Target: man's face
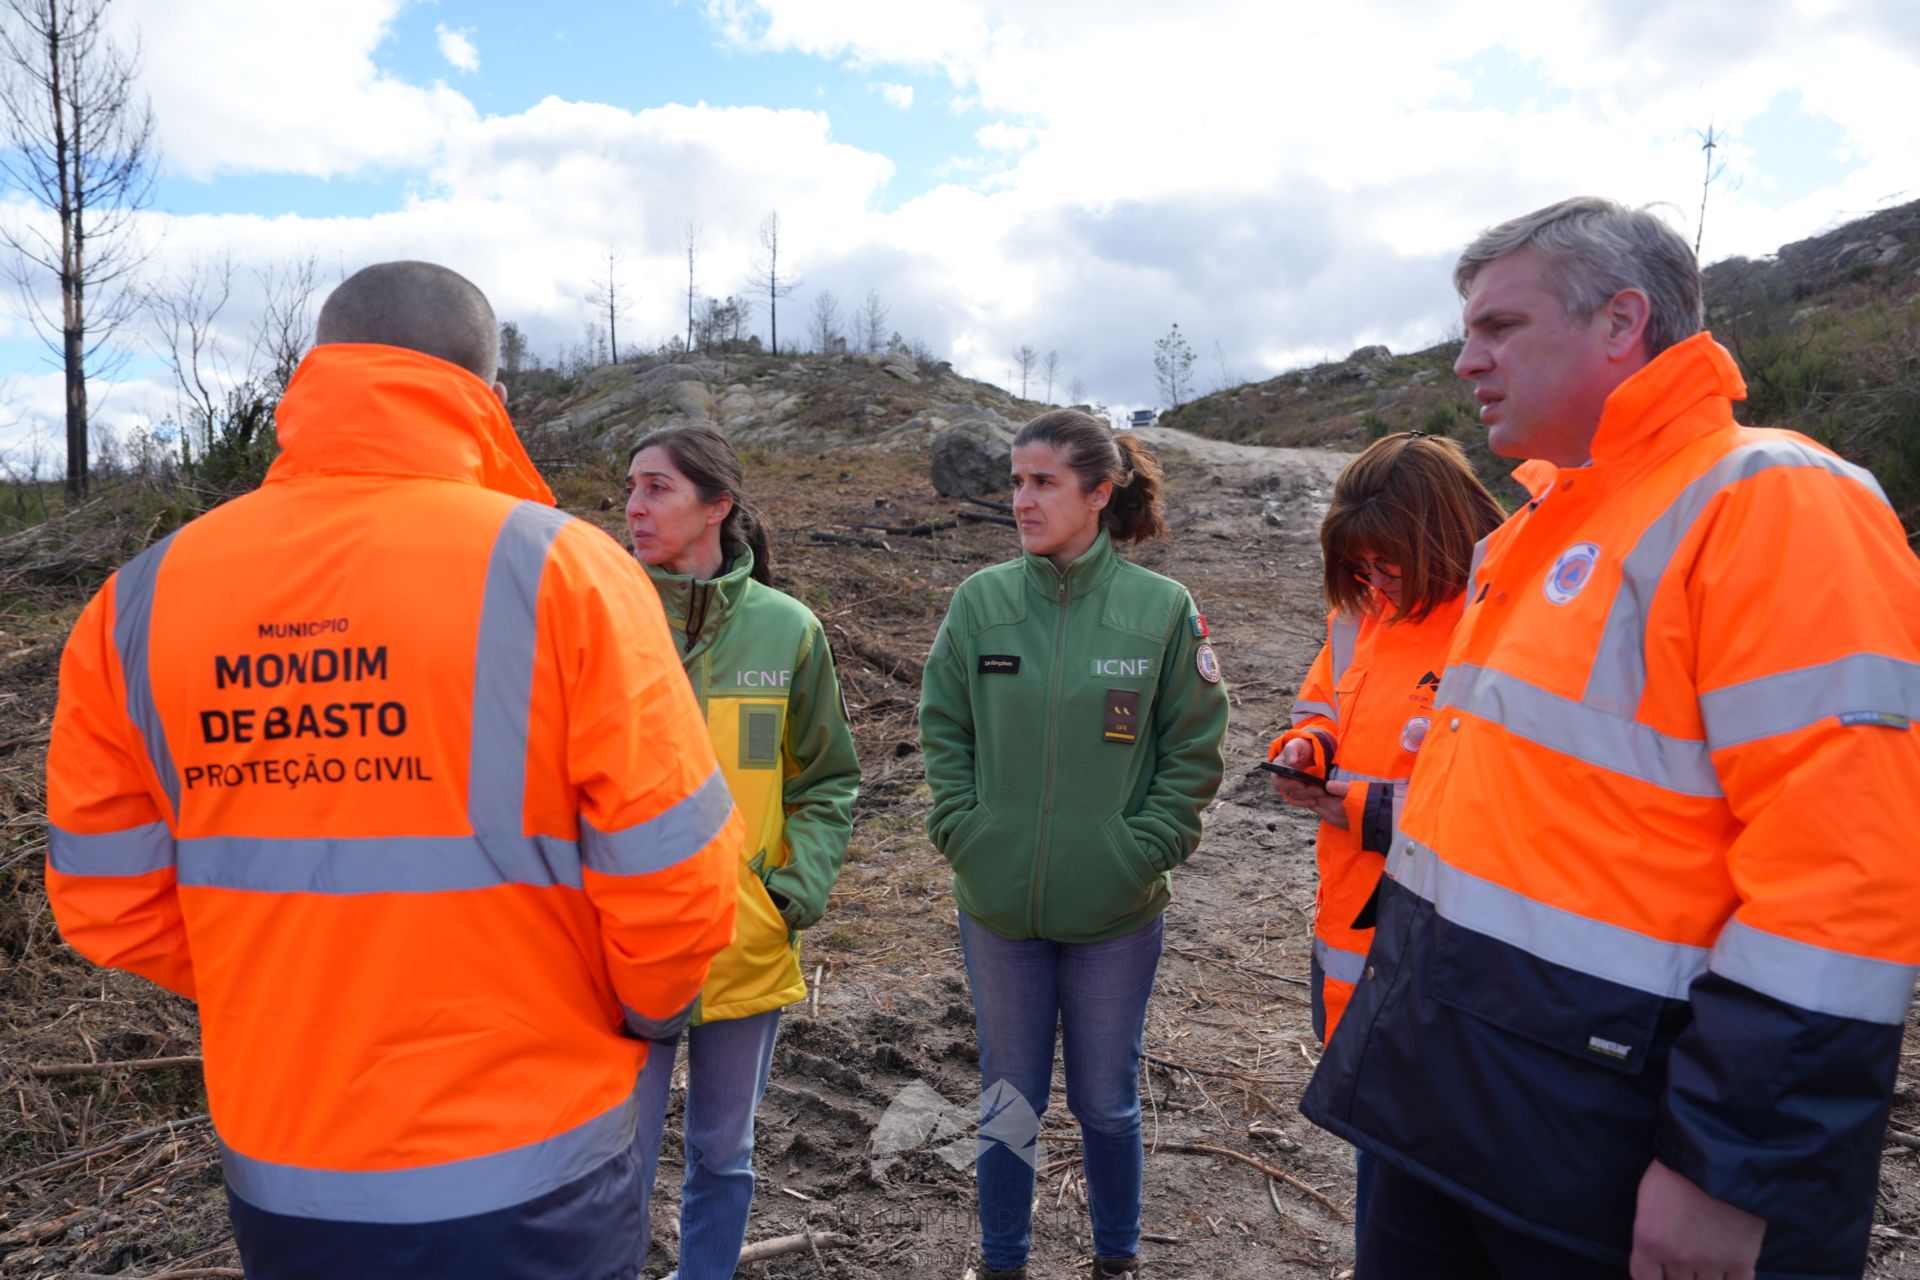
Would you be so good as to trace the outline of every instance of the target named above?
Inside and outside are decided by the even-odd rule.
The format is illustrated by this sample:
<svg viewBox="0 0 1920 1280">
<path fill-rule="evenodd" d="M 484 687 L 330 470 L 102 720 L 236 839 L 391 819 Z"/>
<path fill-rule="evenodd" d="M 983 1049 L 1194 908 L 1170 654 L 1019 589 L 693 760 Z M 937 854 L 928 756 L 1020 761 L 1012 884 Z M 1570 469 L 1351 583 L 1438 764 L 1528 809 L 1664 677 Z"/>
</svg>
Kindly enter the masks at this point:
<svg viewBox="0 0 1920 1280">
<path fill-rule="evenodd" d="M 1490 450 L 1504 457 L 1545 459 L 1560 466 L 1579 466 L 1589 461 L 1591 441 L 1607 397 L 1625 374 L 1607 355 L 1609 313 L 1605 306 L 1587 318 L 1569 317 L 1546 277 L 1545 263 L 1527 248 L 1486 263 L 1475 276 L 1464 306 L 1466 341 L 1453 371 L 1475 384 L 1480 419 L 1488 428 Z"/>
</svg>

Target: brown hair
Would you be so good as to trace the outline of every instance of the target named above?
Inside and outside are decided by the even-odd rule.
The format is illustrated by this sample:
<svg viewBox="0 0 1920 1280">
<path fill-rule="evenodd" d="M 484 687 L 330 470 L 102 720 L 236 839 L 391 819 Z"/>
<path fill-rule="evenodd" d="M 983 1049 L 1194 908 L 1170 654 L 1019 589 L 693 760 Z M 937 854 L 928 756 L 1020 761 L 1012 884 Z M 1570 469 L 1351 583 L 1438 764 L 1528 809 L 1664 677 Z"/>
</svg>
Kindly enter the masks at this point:
<svg viewBox="0 0 1920 1280">
<path fill-rule="evenodd" d="M 726 496 L 733 504 L 721 527 L 721 542 L 746 546 L 755 561 L 750 577 L 764 585 L 772 586 L 769 535 L 764 517 L 746 498 L 743 471 L 739 457 L 727 438 L 711 425 L 691 424 L 658 430 L 642 438 L 633 448 L 629 462 L 648 447 L 661 447 L 669 454 L 678 470 L 694 485 L 702 501 L 711 505 Z"/>
<path fill-rule="evenodd" d="M 1163 473 L 1155 455 L 1129 434 L 1116 434 L 1109 425 L 1082 410 L 1056 409 L 1042 413 L 1025 424 L 1014 438 L 1013 447 L 1039 443 L 1065 449 L 1067 466 L 1077 475 L 1082 492 L 1089 492 L 1104 480 L 1113 483 L 1113 492 L 1099 519 L 1114 542 L 1137 543 L 1168 536 L 1164 513 Z"/>
<path fill-rule="evenodd" d="M 1327 601 L 1332 609 L 1358 616 L 1377 608 L 1376 596 L 1342 562 L 1366 553 L 1400 567 L 1402 584 L 1399 618 L 1420 623 L 1438 606 L 1467 589 L 1474 545 L 1502 522 L 1506 513 L 1473 472 L 1464 450 L 1455 441 L 1414 431 L 1379 439 L 1345 467 L 1337 479 L 1321 531 Z"/>
</svg>

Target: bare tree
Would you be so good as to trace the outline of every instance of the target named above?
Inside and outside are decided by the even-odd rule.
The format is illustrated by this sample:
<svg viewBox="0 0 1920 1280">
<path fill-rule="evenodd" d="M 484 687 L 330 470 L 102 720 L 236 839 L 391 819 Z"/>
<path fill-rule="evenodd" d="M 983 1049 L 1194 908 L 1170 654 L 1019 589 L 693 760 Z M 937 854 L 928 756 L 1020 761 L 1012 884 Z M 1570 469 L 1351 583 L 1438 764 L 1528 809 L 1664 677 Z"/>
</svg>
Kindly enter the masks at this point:
<svg viewBox="0 0 1920 1280">
<path fill-rule="evenodd" d="M 175 420 L 180 430 L 180 462 L 220 488 L 256 484 L 272 454 L 272 414 L 313 338 L 312 303 L 317 283 L 317 259 L 311 255 L 254 272 L 262 309 L 243 346 L 222 319 L 235 293 L 235 273 L 230 258 L 193 262 L 181 278 L 162 282 L 144 292 L 143 303 L 159 338 L 158 353 L 168 362 L 175 385 Z"/>
<path fill-rule="evenodd" d="M 1086 402 L 1086 387 L 1082 378 L 1075 374 L 1070 383 L 1068 389 L 1068 395 L 1070 402 L 1077 405 Z"/>
<path fill-rule="evenodd" d="M 313 300 L 318 290 L 318 258 L 310 253 L 303 257 L 257 270 L 254 274 L 263 294 L 263 309 L 253 335 L 249 377 L 265 382 L 277 403 L 302 358 L 313 344 L 314 324 Z"/>
<path fill-rule="evenodd" d="M 1704 230 L 1704 221 L 1709 191 L 1714 182 L 1722 176 L 1725 170 L 1725 164 L 1715 165 L 1713 155 L 1715 149 L 1723 145 L 1723 135 L 1717 134 L 1711 121 L 1705 132 L 1695 131 L 1695 135 L 1701 139 L 1701 150 L 1705 157 L 1705 162 L 1700 213 L 1696 228 L 1696 239 L 1693 247 L 1697 259 L 1700 251 Z"/>
<path fill-rule="evenodd" d="M 876 354 L 885 346 L 887 330 L 886 326 L 889 310 L 875 291 L 870 289 L 857 319 L 856 327 L 858 336 L 868 355 Z"/>
<path fill-rule="evenodd" d="M 598 311 L 605 311 L 605 330 L 598 330 L 598 339 L 589 339 L 590 348 L 596 345 L 607 353 L 607 363 L 618 363 L 617 332 L 617 318 L 627 312 L 629 305 L 617 269 L 622 258 L 610 244 L 606 251 L 606 272 L 604 280 L 596 279 L 584 296 L 586 301 Z"/>
<path fill-rule="evenodd" d="M 1242 380 L 1226 361 L 1222 344 L 1216 339 L 1212 346 L 1212 351 L 1215 373 L 1213 391 L 1218 392 L 1225 392 L 1240 384 Z"/>
<path fill-rule="evenodd" d="M 146 292 L 145 303 L 159 337 L 159 355 L 168 361 L 175 385 L 175 416 L 181 429 L 184 460 L 190 462 L 193 446 L 208 447 L 228 388 L 236 381 L 227 342 L 220 336 L 220 318 L 232 296 L 233 268 L 230 257 L 211 262 L 194 260 L 180 279 L 160 282 Z"/>
<path fill-rule="evenodd" d="M 725 342 L 736 344 L 745 342 L 747 338 L 747 329 L 751 321 L 754 300 L 744 295 L 731 295 L 724 301 Z"/>
<path fill-rule="evenodd" d="M 755 292 L 764 295 L 768 309 L 770 328 L 770 353 L 777 356 L 779 352 L 777 338 L 777 304 L 779 299 L 790 295 L 801 282 L 798 278 L 780 273 L 780 229 L 779 216 L 776 210 L 768 212 L 759 233 L 764 256 L 755 264 L 751 283 Z"/>
<path fill-rule="evenodd" d="M 695 305 L 696 289 L 695 272 L 698 243 L 701 231 L 700 224 L 690 221 L 685 226 L 683 243 L 687 262 L 687 286 L 686 290 L 687 312 L 687 329 L 685 343 L 688 351 L 692 350 L 695 338 Z"/>
<path fill-rule="evenodd" d="M 14 254 L 13 276 L 38 333 L 61 356 L 66 386 L 66 488 L 70 498 L 84 497 L 88 487 L 87 365 L 138 306 L 138 294 L 119 286 L 143 258 L 133 222 L 150 199 L 154 173 L 153 119 L 149 103 L 134 96 L 139 49 L 122 50 L 104 34 L 107 0 L 5 0 L 0 16 L 0 176 L 58 223 L 57 231 L 35 222 L 0 227 L 0 239 Z M 60 286 L 60 313 L 57 321 L 33 285 L 50 273 Z"/>
<path fill-rule="evenodd" d="M 1020 383 L 1020 395 L 1023 400 L 1027 398 L 1029 380 L 1039 360 L 1039 355 L 1035 348 L 1027 344 L 1022 344 L 1014 349 L 1013 356 Z"/>
<path fill-rule="evenodd" d="M 1056 350 L 1048 350 L 1041 366 L 1045 381 L 1045 403 L 1053 404 L 1052 387 L 1059 374 L 1060 368 L 1060 361 Z"/>
<path fill-rule="evenodd" d="M 1167 334 L 1155 342 L 1154 364 L 1158 389 L 1169 408 L 1178 408 L 1184 401 L 1190 386 L 1194 353 L 1175 322 Z"/>
<path fill-rule="evenodd" d="M 845 342 L 840 332 L 840 314 L 838 305 L 831 293 L 823 290 L 815 296 L 812 306 L 809 334 L 813 348 L 824 355 L 845 347 Z"/>
<path fill-rule="evenodd" d="M 528 341 L 515 321 L 502 322 L 500 333 L 500 367 L 503 375 L 509 377 L 517 376 L 523 371 L 528 353 Z"/>
</svg>

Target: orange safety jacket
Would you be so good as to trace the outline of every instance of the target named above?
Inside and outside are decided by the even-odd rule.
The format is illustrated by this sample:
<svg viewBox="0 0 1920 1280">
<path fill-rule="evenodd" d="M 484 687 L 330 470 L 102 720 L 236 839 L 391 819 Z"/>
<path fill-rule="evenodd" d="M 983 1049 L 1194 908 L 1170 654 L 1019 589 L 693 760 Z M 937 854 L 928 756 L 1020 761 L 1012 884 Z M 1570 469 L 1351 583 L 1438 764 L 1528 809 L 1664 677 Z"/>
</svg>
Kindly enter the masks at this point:
<svg viewBox="0 0 1920 1280">
<path fill-rule="evenodd" d="M 64 937 L 91 960 L 139 974 L 199 1003 L 209 1099 L 232 1199 L 275 1218 L 406 1225 L 507 1213 L 605 1167 L 632 1170 L 633 1090 L 651 1038 L 676 1034 L 732 928 L 741 828 L 654 592 L 629 554 L 598 529 L 557 512 L 490 387 L 455 365 L 396 347 L 341 344 L 317 347 L 296 371 L 277 413 L 281 454 L 260 488 L 197 519 L 124 566 L 87 605 L 65 649 L 48 763 L 48 894 Z M 585 1275 L 578 1257 L 529 1270 L 501 1259 L 490 1275 Z M 362 1257 L 337 1274 L 384 1274 Z M 605 1203 L 583 1232 L 609 1231 Z"/>
<path fill-rule="evenodd" d="M 1881 1143 L 1920 951 L 1920 861 L 1910 853 L 1920 801 L 1920 567 L 1874 478 L 1800 435 L 1736 425 L 1729 404 L 1745 391 L 1730 355 L 1703 333 L 1664 352 L 1609 396 L 1587 466 L 1558 470 L 1548 490 L 1485 540 L 1384 883 L 1370 968 L 1303 1102 L 1313 1120 L 1519 1230 L 1624 1267 L 1641 1175 L 1655 1157 L 1715 1197 L 1768 1220 L 1759 1274 L 1856 1278 L 1864 1269 Z"/>
<path fill-rule="evenodd" d="M 1321 822 L 1315 843 L 1318 874 L 1311 969 L 1314 1032 L 1324 1041 L 1331 1037 L 1364 970 L 1373 931 L 1370 907 L 1390 847 L 1410 775 L 1431 722 L 1431 710 L 1452 633 L 1465 599 L 1458 595 L 1440 604 L 1419 622 L 1393 621 L 1394 608 L 1381 597 L 1382 612 L 1354 617 L 1335 612 L 1328 616 L 1328 637 L 1299 690 L 1291 715 L 1292 726 L 1271 742 L 1268 759 L 1276 759 L 1287 742 L 1304 739 L 1314 750 L 1313 772 L 1351 785 L 1344 801 L 1347 829 Z"/>
</svg>

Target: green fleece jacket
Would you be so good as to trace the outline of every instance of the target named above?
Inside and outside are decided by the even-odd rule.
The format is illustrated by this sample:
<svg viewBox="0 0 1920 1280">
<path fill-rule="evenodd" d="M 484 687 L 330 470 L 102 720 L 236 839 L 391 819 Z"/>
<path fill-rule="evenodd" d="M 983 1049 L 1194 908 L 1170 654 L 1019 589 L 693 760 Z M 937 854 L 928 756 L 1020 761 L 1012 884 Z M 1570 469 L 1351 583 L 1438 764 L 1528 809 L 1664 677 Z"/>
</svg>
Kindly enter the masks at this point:
<svg viewBox="0 0 1920 1280">
<path fill-rule="evenodd" d="M 805 999 L 798 933 L 820 920 L 845 857 L 859 781 L 859 765 L 825 636 L 814 614 L 792 597 L 750 579 L 754 558 L 745 546 L 732 545 L 729 567 L 715 580 L 698 580 L 646 565 L 662 603 L 747 834 L 739 870 L 735 942 L 714 959 L 695 1021 L 708 1022 L 745 1017 Z"/>
<path fill-rule="evenodd" d="M 956 591 L 926 666 L 920 709 L 920 735 L 933 802 L 926 821 L 930 839 L 952 867 L 955 898 L 969 915 L 1001 936 L 1088 943 L 1120 936 L 1152 922 L 1170 901 L 1170 872 L 1194 852 L 1202 834 L 1200 814 L 1221 783 L 1228 704 L 1218 665 L 1191 597 L 1179 583 L 1119 559 L 1106 532 L 1063 574 L 1045 557 L 1030 555 L 977 572 Z"/>
</svg>

